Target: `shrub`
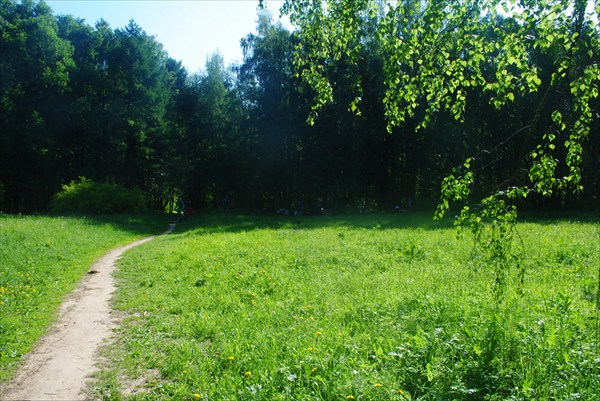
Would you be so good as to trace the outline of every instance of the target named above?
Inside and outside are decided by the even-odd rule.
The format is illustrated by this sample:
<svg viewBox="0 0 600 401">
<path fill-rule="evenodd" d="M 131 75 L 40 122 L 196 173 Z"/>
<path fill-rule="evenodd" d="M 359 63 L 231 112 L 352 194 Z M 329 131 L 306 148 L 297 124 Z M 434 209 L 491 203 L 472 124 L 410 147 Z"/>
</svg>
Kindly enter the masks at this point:
<svg viewBox="0 0 600 401">
<path fill-rule="evenodd" d="M 97 214 L 106 214 L 136 212 L 142 211 L 146 208 L 144 193 L 138 189 L 128 189 L 114 183 L 99 183 L 81 176 L 78 181 L 72 181 L 67 185 L 63 185 L 62 190 L 54 196 L 52 210 L 55 212 L 73 212 Z"/>
</svg>

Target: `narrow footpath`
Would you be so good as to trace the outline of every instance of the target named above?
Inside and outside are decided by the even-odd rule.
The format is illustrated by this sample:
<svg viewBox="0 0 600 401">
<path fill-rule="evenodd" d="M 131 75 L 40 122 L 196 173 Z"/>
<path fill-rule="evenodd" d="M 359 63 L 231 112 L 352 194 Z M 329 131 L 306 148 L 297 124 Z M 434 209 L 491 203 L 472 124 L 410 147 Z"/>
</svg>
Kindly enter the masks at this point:
<svg viewBox="0 0 600 401">
<path fill-rule="evenodd" d="M 61 306 L 57 321 L 29 354 L 12 381 L 0 393 L 0 401 L 30 400 L 43 401 L 61 400 L 78 401 L 89 399 L 85 391 L 92 374 L 97 371 L 98 349 L 108 339 L 116 325 L 111 316 L 110 298 L 116 289 L 113 274 L 117 260 L 128 250 L 152 240 L 156 236 L 150 236 L 110 251 L 93 264 L 74 292 L 69 296 Z M 171 224 L 165 234 L 173 231 L 175 225 Z"/>
</svg>

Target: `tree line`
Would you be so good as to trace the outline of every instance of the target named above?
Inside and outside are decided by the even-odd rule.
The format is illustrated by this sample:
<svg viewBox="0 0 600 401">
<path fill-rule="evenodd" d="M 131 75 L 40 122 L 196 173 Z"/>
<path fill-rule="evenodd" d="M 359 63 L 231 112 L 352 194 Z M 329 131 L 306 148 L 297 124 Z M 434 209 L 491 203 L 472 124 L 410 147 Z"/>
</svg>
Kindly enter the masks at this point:
<svg viewBox="0 0 600 401">
<path fill-rule="evenodd" d="M 218 52 L 209 57 L 202 72 L 191 74 L 135 22 L 114 30 L 102 19 L 93 26 L 73 16 L 56 15 L 44 1 L 0 0 L 0 210 L 7 212 L 45 211 L 61 186 L 81 177 L 143 190 L 149 207 L 162 211 L 176 194 L 198 208 L 236 208 L 253 210 L 368 211 L 432 207 L 440 196 L 440 182 L 452 169 L 474 155 L 478 158 L 476 193 L 484 194 L 497 189 L 508 177 L 519 182 L 528 174 L 520 162 L 531 156 L 524 143 L 525 133 L 553 131 L 560 122 L 551 116 L 538 119 L 531 128 L 532 117 L 543 108 L 561 110 L 565 121 L 572 117 L 568 88 L 550 82 L 562 49 L 524 44 L 525 56 L 537 67 L 540 84 L 550 89 L 506 95 L 511 101 L 495 106 L 494 94 L 468 86 L 452 96 L 465 97 L 459 120 L 453 108 L 430 108 L 416 102 L 397 124 L 391 124 L 385 98 L 390 96 L 411 97 L 410 87 L 395 87 L 389 82 L 390 50 L 379 38 L 385 18 L 385 4 L 371 12 L 356 13 L 356 29 L 360 30 L 359 43 L 343 42 L 336 45 L 346 53 L 322 58 L 320 63 L 302 66 L 299 49 L 310 49 L 310 31 L 300 25 L 293 33 L 274 21 L 268 12 L 259 10 L 256 31 L 240 39 L 244 59 L 239 64 L 226 66 Z M 590 101 L 592 113 L 591 130 L 581 154 L 581 183 L 585 191 L 577 196 L 556 194 L 548 200 L 528 197 L 527 206 L 597 205 L 596 194 L 600 193 L 599 160 L 600 104 L 597 95 Z M 476 32 L 492 40 L 501 30 L 503 35 L 522 28 L 516 20 L 496 14 L 493 28 Z M 580 67 L 600 64 L 598 48 L 574 56 Z M 578 36 L 592 44 L 597 43 L 599 30 L 590 24 L 579 27 Z M 492 80 L 499 58 L 479 63 Z M 327 77 L 326 91 L 321 91 L 319 77 Z M 406 26 L 415 22 L 408 16 L 402 20 Z M 409 67 L 417 70 L 419 57 Z M 320 98 L 328 90 L 331 97 Z M 318 74 L 309 73 L 317 66 Z"/>
</svg>

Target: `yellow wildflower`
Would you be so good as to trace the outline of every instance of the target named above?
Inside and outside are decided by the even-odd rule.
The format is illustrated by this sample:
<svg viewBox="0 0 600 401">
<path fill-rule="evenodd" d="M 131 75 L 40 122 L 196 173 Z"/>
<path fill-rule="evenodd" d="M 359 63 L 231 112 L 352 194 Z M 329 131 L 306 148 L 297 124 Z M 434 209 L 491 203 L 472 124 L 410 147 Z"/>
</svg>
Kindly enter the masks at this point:
<svg viewBox="0 0 600 401">
<path fill-rule="evenodd" d="M 226 358 L 228 359 L 226 360 L 232 361 L 236 358 L 234 356 L 230 356 Z"/>
<path fill-rule="evenodd" d="M 246 371 L 248 372 L 245 372 L 245 376 L 248 377 L 252 376 L 252 373 L 250 371 Z"/>
<path fill-rule="evenodd" d="M 382 384 L 378 383 L 375 383 L 374 386 L 375 387 L 377 388 L 382 387 Z"/>
<path fill-rule="evenodd" d="M 349 394 L 346 398 L 349 400 L 353 400 L 356 398 L 354 396 L 350 395 Z"/>
<path fill-rule="evenodd" d="M 195 393 L 194 396 L 194 398 L 198 399 L 201 398 L 201 395 L 197 393 Z"/>
</svg>

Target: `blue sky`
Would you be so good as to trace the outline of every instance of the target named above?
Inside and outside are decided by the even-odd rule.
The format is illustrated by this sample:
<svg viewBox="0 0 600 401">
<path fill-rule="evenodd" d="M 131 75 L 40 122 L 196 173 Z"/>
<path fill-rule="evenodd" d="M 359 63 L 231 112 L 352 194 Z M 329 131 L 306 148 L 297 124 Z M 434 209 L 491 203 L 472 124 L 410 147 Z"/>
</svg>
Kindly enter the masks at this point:
<svg viewBox="0 0 600 401">
<path fill-rule="evenodd" d="M 258 0 L 185 0 L 181 1 L 171 0 L 46 0 L 47 4 L 53 9 L 55 14 L 68 14 L 84 19 L 91 25 L 103 17 L 113 29 L 125 27 L 131 18 L 145 30 L 147 34 L 155 36 L 158 42 L 162 43 L 169 56 L 182 62 L 190 72 L 195 72 L 204 67 L 208 55 L 218 50 L 223 56 L 227 64 L 241 61 L 242 55 L 239 40 L 247 34 L 255 31 Z M 275 18 L 279 17 L 279 11 L 282 1 L 269 0 L 265 2 Z"/>
</svg>

